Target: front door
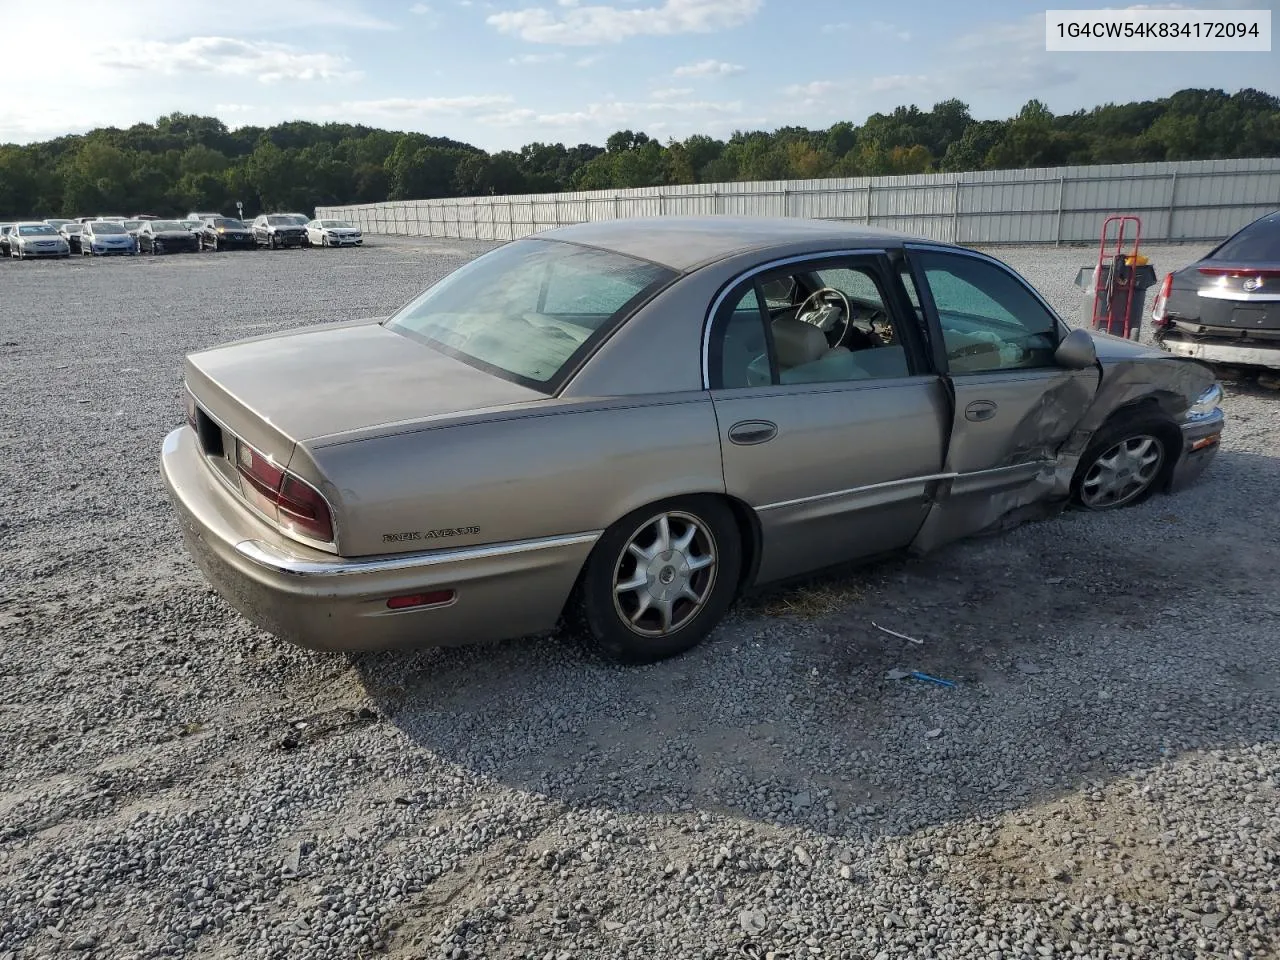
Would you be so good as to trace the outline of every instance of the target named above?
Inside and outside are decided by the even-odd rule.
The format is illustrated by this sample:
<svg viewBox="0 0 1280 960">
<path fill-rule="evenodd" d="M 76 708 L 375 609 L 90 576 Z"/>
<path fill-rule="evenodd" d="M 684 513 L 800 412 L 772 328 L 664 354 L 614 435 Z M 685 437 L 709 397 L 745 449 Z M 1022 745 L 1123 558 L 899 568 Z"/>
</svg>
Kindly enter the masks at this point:
<svg viewBox="0 0 1280 960">
<path fill-rule="evenodd" d="M 949 489 L 935 506 L 915 545 L 921 551 L 992 526 L 1007 514 L 1046 497 L 1054 489 L 1057 452 L 1078 425 L 1092 401 L 1100 381 L 1100 369 L 1069 370 L 1056 365 L 1055 355 L 1062 329 L 1061 322 L 1035 292 L 1011 270 L 992 258 L 953 249 L 920 246 L 908 248 L 909 274 L 903 278 L 921 304 L 931 330 L 938 365 L 945 370 L 953 397 L 951 435 L 944 471 L 952 475 Z"/>
<path fill-rule="evenodd" d="M 752 506 L 761 520 L 762 546 L 758 583 L 909 545 L 925 518 L 930 497 L 940 477 L 950 409 L 942 380 L 928 371 L 918 331 L 903 321 L 902 292 L 883 255 L 872 253 L 817 258 L 745 277 L 722 298 L 713 321 L 708 353 L 710 384 L 718 422 L 727 492 Z"/>
</svg>

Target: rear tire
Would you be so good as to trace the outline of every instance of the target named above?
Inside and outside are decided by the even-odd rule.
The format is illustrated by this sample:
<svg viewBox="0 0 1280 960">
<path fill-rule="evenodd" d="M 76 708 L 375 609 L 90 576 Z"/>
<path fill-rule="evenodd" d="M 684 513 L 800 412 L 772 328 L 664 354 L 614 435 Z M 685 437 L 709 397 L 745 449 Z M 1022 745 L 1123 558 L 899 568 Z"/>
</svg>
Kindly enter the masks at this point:
<svg viewBox="0 0 1280 960">
<path fill-rule="evenodd" d="M 1093 511 L 1111 510 L 1136 505 L 1148 499 L 1167 479 L 1177 454 L 1180 435 L 1175 424 L 1167 419 L 1144 412 L 1127 417 L 1123 416 L 1099 430 L 1080 459 L 1071 483 L 1071 499 L 1076 506 Z"/>
<path fill-rule="evenodd" d="M 610 527 L 595 545 L 581 575 L 570 609 L 570 622 L 582 640 L 610 660 L 634 664 L 652 663 L 684 653 L 702 641 L 724 616 L 736 596 L 742 561 L 741 535 L 731 509 L 711 495 L 675 498 L 636 510 Z"/>
</svg>

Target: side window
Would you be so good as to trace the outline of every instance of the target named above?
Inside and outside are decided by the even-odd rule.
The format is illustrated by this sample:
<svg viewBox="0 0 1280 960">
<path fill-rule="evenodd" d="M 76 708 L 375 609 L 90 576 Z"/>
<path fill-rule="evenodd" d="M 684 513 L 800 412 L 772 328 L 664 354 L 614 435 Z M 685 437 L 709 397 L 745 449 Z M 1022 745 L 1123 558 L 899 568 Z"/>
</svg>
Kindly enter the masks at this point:
<svg viewBox="0 0 1280 960">
<path fill-rule="evenodd" d="M 715 320 L 711 358 L 712 362 L 712 386 L 726 389 L 771 385 L 772 377 L 764 317 L 756 287 L 751 283 L 730 294 L 723 303 Z"/>
<path fill-rule="evenodd" d="M 1021 280 L 1003 268 L 974 257 L 935 251 L 924 251 L 911 254 L 921 265 L 937 309 L 950 370 L 959 373 L 1032 368 L 1053 366 L 1058 337 L 1056 320 Z"/>
<path fill-rule="evenodd" d="M 830 265 L 797 266 L 794 273 L 763 275 L 755 283 L 745 282 L 727 296 L 715 318 L 708 357 L 712 388 L 738 388 L 776 384 L 835 383 L 910 376 L 908 355 L 873 264 L 826 262 Z"/>
</svg>

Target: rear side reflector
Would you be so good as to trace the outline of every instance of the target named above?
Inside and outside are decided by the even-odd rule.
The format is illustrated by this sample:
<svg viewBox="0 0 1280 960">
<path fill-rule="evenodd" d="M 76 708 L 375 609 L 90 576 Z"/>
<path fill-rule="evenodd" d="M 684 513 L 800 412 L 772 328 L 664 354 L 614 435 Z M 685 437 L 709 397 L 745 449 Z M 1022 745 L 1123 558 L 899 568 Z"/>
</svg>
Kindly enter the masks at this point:
<svg viewBox="0 0 1280 960">
<path fill-rule="evenodd" d="M 455 590 L 449 589 L 416 594 L 395 596 L 388 599 L 385 605 L 390 609 L 395 610 L 444 605 L 452 601 L 456 595 Z"/>
<path fill-rule="evenodd" d="M 241 441 L 236 442 L 236 466 L 242 481 L 242 489 L 245 495 L 286 532 L 324 543 L 332 543 L 334 538 L 331 514 L 324 498 L 315 488 L 279 467 L 267 457 Z"/>
</svg>

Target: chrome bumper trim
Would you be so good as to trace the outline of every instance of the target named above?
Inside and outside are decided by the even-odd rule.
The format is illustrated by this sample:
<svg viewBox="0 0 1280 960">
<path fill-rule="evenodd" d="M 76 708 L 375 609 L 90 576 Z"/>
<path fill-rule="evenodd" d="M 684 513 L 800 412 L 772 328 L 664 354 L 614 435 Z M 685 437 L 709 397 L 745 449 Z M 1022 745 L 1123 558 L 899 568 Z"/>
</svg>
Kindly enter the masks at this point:
<svg viewBox="0 0 1280 960">
<path fill-rule="evenodd" d="M 300 577 L 328 577 L 385 573 L 428 568 L 440 565 L 487 559 L 536 551 L 589 544 L 597 540 L 603 531 L 597 531 L 505 543 L 448 549 L 369 559 L 336 559 L 332 561 L 310 560 L 294 556 L 262 541 L 246 540 L 235 544 L 236 552 L 254 564 L 277 573 Z"/>
</svg>

